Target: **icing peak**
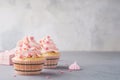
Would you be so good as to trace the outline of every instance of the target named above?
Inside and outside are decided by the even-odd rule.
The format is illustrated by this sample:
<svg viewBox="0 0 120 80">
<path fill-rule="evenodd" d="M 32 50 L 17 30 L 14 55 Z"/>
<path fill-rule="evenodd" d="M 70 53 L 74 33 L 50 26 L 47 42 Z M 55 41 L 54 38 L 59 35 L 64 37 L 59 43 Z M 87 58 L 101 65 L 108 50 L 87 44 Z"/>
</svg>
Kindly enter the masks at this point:
<svg viewBox="0 0 120 80">
<path fill-rule="evenodd" d="M 22 40 L 18 41 L 16 49 L 16 56 L 18 56 L 20 58 L 24 58 L 35 57 L 39 57 L 41 53 L 40 54 L 41 47 L 40 46 L 35 40 L 33 36 L 26 36 L 28 37 L 24 37 Z"/>
<path fill-rule="evenodd" d="M 55 44 L 51 38 L 50 36 L 48 36 L 44 37 L 44 38 L 40 40 L 40 45 L 42 49 L 41 52 L 52 52 L 50 51 L 58 52 L 58 50 Z"/>
</svg>

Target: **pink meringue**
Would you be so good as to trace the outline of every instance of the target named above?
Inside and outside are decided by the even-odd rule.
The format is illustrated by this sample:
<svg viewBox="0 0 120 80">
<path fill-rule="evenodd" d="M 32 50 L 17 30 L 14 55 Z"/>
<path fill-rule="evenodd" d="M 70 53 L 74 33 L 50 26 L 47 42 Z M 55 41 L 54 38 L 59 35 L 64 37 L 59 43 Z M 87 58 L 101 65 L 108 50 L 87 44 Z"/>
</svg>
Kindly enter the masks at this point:
<svg viewBox="0 0 120 80">
<path fill-rule="evenodd" d="M 44 38 L 40 40 L 40 43 L 42 50 L 40 51 L 44 53 L 45 52 L 52 52 L 50 51 L 58 52 L 58 50 L 55 44 L 51 38 L 50 36 L 48 36 L 44 37 Z"/>
<path fill-rule="evenodd" d="M 78 65 L 76 61 L 74 63 L 69 66 L 69 70 L 80 70 L 80 66 Z"/>
</svg>

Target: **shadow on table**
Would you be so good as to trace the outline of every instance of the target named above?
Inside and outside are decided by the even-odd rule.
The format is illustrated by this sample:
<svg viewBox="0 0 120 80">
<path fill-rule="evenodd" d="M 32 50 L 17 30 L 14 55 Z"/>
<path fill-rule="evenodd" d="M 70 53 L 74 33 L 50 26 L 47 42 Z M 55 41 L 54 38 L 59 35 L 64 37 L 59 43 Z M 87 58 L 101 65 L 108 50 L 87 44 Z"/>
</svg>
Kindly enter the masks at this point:
<svg viewBox="0 0 120 80">
<path fill-rule="evenodd" d="M 41 74 L 38 76 L 47 76 L 54 77 L 58 77 L 63 76 L 61 75 L 66 73 L 64 72 L 68 70 L 68 66 L 58 65 L 60 66 L 58 66 L 54 69 L 44 69 L 42 73 L 41 71 Z M 63 73 L 62 74 L 62 72 L 63 72 Z"/>
<path fill-rule="evenodd" d="M 42 76 L 48 76 L 55 77 L 62 76 L 60 74 L 56 72 L 52 72 L 46 71 L 47 72 L 43 72 L 39 75 Z"/>
<path fill-rule="evenodd" d="M 68 70 L 69 70 L 68 67 L 69 66 L 59 65 L 55 68 L 51 69 L 45 69 L 48 70 L 65 70 L 63 71 Z"/>
<path fill-rule="evenodd" d="M 52 70 L 57 70 L 66 71 L 70 71 L 69 68 L 69 66 L 59 65 L 54 69 Z M 83 66 L 80 67 L 80 71 L 83 70 Z M 79 71 L 79 70 L 75 70 L 78 71 Z"/>
<path fill-rule="evenodd" d="M 57 70 L 68 71 L 69 70 L 69 66 L 59 65 L 54 69 L 47 69 L 50 70 Z M 80 70 L 83 70 L 82 66 L 83 67 L 82 65 Z"/>
<path fill-rule="evenodd" d="M 55 72 L 49 71 L 43 71 L 39 74 L 31 75 L 19 75 L 20 76 L 33 76 L 42 77 L 40 78 L 45 77 L 58 77 L 62 76 L 62 75 L 54 71 Z M 17 76 L 18 76 L 18 75 L 17 75 Z"/>
<path fill-rule="evenodd" d="M 68 66 L 60 65 L 56 67 L 55 70 L 68 70 Z"/>
</svg>

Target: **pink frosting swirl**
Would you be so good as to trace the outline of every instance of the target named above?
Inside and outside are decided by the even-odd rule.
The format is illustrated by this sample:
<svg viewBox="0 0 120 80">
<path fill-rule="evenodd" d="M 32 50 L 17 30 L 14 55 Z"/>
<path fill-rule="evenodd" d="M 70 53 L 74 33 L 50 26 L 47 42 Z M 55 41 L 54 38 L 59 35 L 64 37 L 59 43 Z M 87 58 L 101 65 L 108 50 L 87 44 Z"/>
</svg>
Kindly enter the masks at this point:
<svg viewBox="0 0 120 80">
<path fill-rule="evenodd" d="M 18 41 L 16 49 L 16 56 L 20 57 L 21 58 L 34 57 L 38 57 L 41 53 L 40 54 L 41 46 L 35 41 L 34 37 L 30 36 L 29 37 L 27 36 L 28 37 L 24 37 L 22 40 Z"/>
<path fill-rule="evenodd" d="M 54 51 L 54 52 L 58 52 L 58 50 L 55 44 L 51 38 L 50 36 L 48 36 L 44 37 L 44 38 L 40 40 L 40 45 L 42 49 L 41 51 L 42 53 Z"/>
</svg>

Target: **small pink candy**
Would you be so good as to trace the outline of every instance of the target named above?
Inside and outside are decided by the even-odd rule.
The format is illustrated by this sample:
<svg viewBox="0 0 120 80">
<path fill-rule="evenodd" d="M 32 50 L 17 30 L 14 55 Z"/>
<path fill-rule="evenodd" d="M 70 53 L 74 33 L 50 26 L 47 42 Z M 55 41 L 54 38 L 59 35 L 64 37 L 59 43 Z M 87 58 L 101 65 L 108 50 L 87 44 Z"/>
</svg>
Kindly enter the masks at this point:
<svg viewBox="0 0 120 80">
<path fill-rule="evenodd" d="M 34 37 L 32 36 L 31 35 L 30 40 L 34 40 Z"/>
<path fill-rule="evenodd" d="M 28 48 L 31 48 L 30 44 L 29 46 L 28 44 Z"/>
<path fill-rule="evenodd" d="M 47 50 L 50 48 L 47 48 L 49 47 L 45 48 Z"/>
<path fill-rule="evenodd" d="M 52 78 L 50 76 L 46 76 L 47 80 L 48 79 Z"/>
<path fill-rule="evenodd" d="M 47 36 L 47 38 L 50 38 L 50 36 Z"/>
<path fill-rule="evenodd" d="M 27 48 L 22 48 L 25 50 L 27 50 Z"/>
<path fill-rule="evenodd" d="M 80 66 L 76 63 L 78 62 L 75 62 L 69 66 L 69 70 L 75 70 L 73 71 L 77 70 L 80 70 Z"/>
<path fill-rule="evenodd" d="M 23 55 L 20 55 L 20 58 L 23 58 Z"/>
<path fill-rule="evenodd" d="M 46 44 L 49 44 L 51 42 L 47 41 Z"/>
<path fill-rule="evenodd" d="M 72 70 L 67 70 L 70 72 L 72 72 Z"/>
<path fill-rule="evenodd" d="M 63 71 L 59 71 L 60 74 L 63 74 L 65 72 Z"/>
<path fill-rule="evenodd" d="M 40 42 L 41 43 L 42 43 L 41 39 Z"/>
<path fill-rule="evenodd" d="M 16 77 L 16 75 L 13 76 Z"/>
</svg>

